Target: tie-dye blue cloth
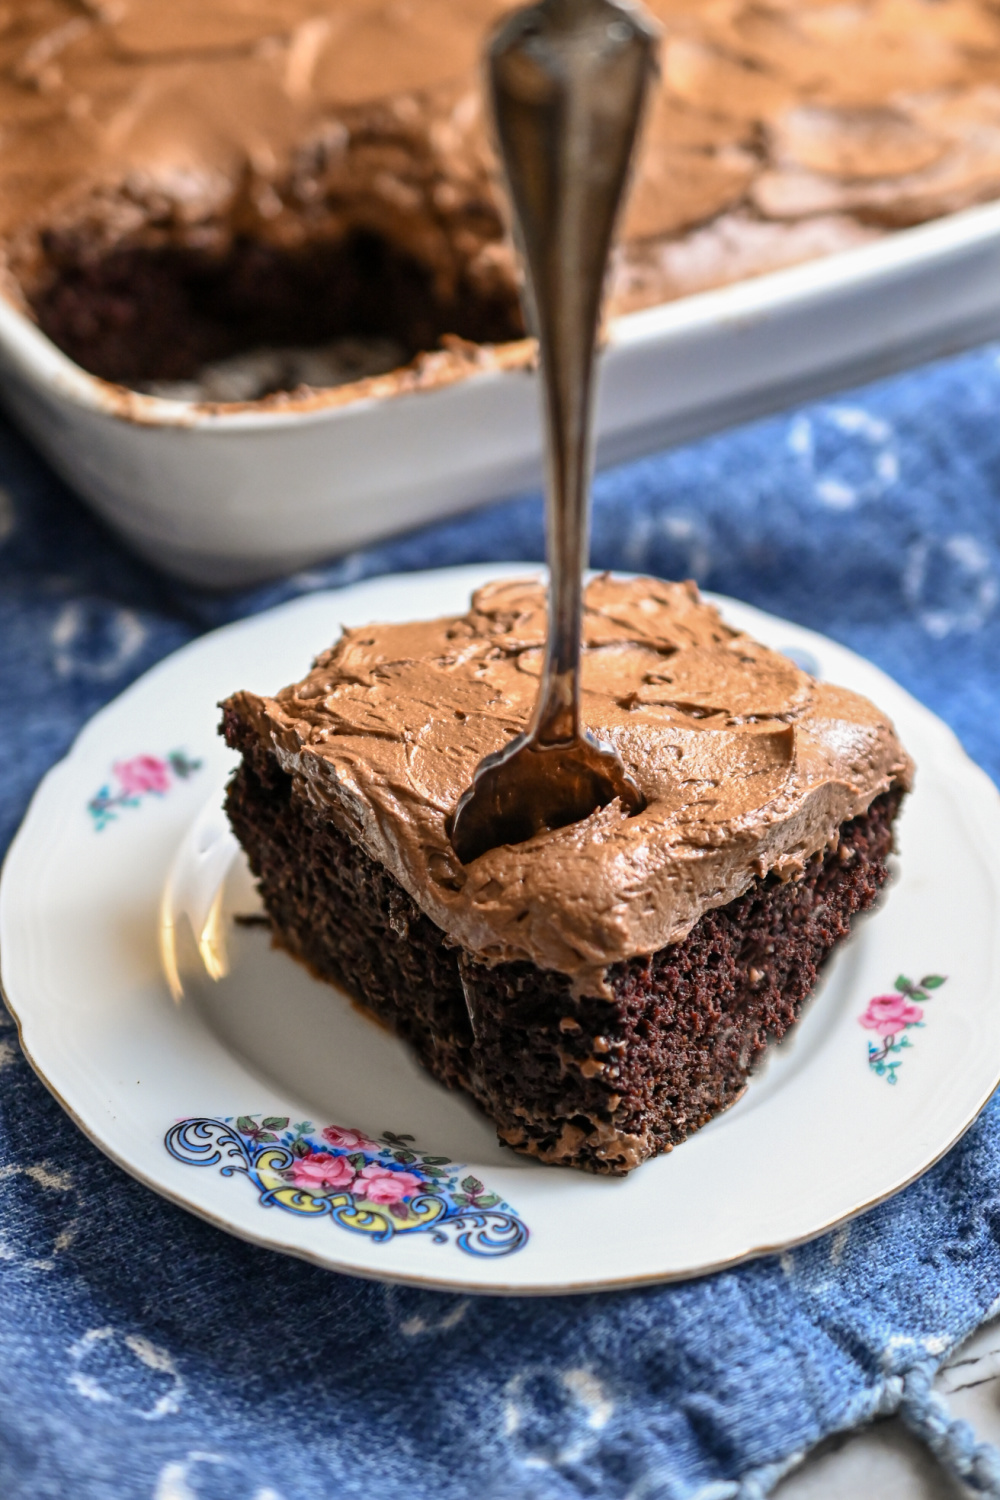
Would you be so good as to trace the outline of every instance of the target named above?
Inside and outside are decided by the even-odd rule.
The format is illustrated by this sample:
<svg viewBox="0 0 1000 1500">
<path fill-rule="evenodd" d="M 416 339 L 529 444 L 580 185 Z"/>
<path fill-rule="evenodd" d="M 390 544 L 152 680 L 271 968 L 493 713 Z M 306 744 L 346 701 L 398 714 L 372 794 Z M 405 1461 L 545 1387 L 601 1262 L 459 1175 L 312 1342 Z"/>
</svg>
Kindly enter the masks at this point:
<svg viewBox="0 0 1000 1500">
<path fill-rule="evenodd" d="M 721 1500 L 764 1495 L 822 1436 L 895 1410 L 978 1492 L 1000 1496 L 1000 1457 L 950 1416 L 929 1388 L 939 1360 L 996 1307 L 1000 1293 L 1000 1100 L 938 1167 L 893 1201 L 806 1247 L 701 1280 L 655 1290 L 564 1299 L 481 1299 L 394 1289 L 341 1277 L 232 1240 L 132 1182 L 83 1138 L 27 1068 L 10 1025 L 0 1036 L 0 1490 L 6 1500 L 415 1500 Z M 830 634 L 875 660 L 952 724 L 973 756 L 1000 780 L 1000 360 L 995 347 L 601 476 L 595 493 L 594 563 L 688 577 Z M 0 847 L 9 840 L 41 773 L 65 751 L 85 718 L 161 656 L 205 629 L 301 592 L 388 571 L 490 559 L 542 557 L 544 539 L 538 498 L 514 501 L 342 559 L 276 585 L 222 598 L 167 582 L 136 561 L 88 515 L 9 427 L 0 430 Z"/>
</svg>

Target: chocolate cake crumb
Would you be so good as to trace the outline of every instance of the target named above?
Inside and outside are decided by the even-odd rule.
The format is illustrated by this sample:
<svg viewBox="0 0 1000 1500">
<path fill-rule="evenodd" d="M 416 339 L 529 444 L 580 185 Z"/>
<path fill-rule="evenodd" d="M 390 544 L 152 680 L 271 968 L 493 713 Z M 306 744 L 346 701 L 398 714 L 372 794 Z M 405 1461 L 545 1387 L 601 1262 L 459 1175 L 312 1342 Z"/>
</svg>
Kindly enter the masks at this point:
<svg viewBox="0 0 1000 1500">
<path fill-rule="evenodd" d="M 545 1161 L 619 1175 L 679 1143 L 739 1097 L 764 1049 L 793 1026 L 826 958 L 849 930 L 852 916 L 871 907 L 885 881 L 900 788 L 874 798 L 866 813 L 842 824 L 838 845 L 808 862 L 799 879 L 757 878 L 744 895 L 703 914 L 687 937 L 654 953 L 614 963 L 607 972 L 612 998 L 573 997 L 568 976 L 521 961 L 488 966 L 446 938 L 391 875 L 310 801 L 234 709 L 227 705 L 223 732 L 244 757 L 227 793 L 227 813 L 248 856 L 278 940 L 320 974 L 354 994 L 413 1047 L 424 1065 L 445 1085 L 466 1090 L 496 1123 L 501 1142 Z"/>
<path fill-rule="evenodd" d="M 356 233 L 339 242 L 319 243 L 289 251 L 243 236 L 220 253 L 173 246 L 121 247 L 99 257 L 79 232 L 43 235 L 47 271 L 29 297 L 40 328 L 82 367 L 104 379 L 142 388 L 180 382 L 211 384 L 217 366 L 259 350 L 312 350 L 347 340 L 381 341 L 393 351 L 383 370 L 403 365 L 421 351 L 435 349 L 446 334 L 485 344 L 521 338 L 524 330 L 515 290 L 484 298 L 462 280 L 447 296 L 437 289 L 430 271 L 377 235 Z M 296 375 L 304 360 L 278 360 L 273 380 L 249 391 L 184 392 L 181 399 L 246 400 L 301 384 L 320 386 L 339 382 Z"/>
</svg>

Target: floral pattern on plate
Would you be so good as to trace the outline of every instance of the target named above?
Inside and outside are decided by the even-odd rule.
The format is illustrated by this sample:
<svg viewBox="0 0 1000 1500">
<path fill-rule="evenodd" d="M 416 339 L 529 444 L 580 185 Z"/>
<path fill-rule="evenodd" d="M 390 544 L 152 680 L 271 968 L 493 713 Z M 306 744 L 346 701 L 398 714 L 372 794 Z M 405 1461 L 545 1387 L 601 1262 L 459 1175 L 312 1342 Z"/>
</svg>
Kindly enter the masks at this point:
<svg viewBox="0 0 1000 1500">
<path fill-rule="evenodd" d="M 944 985 L 947 976 L 927 974 L 916 984 L 903 975 L 897 977 L 893 993 L 872 997 L 859 1020 L 860 1025 L 879 1034 L 880 1043 L 868 1042 L 868 1062 L 871 1069 L 892 1084 L 898 1082 L 897 1071 L 903 1059 L 899 1054 L 913 1046 L 907 1034 L 911 1029 L 924 1026 L 924 1011 L 919 1001 L 925 1003 L 932 998 L 932 992 Z"/>
<path fill-rule="evenodd" d="M 278 1207 L 295 1215 L 329 1217 L 342 1228 L 369 1236 L 377 1244 L 406 1233 L 428 1233 L 435 1243 L 453 1243 L 466 1254 L 492 1257 L 514 1253 L 526 1244 L 529 1230 L 508 1205 L 463 1166 L 446 1157 L 421 1154 L 413 1148 L 413 1137 L 386 1132 L 378 1141 L 355 1129 L 329 1125 L 317 1132 L 310 1120 L 291 1125 L 288 1116 L 246 1116 L 218 1118 L 196 1117 L 179 1120 L 165 1135 L 166 1148 L 178 1161 L 206 1168 L 219 1164 L 222 1176 L 244 1175 L 254 1184 L 262 1207 Z"/>
<path fill-rule="evenodd" d="M 202 762 L 179 750 L 173 750 L 164 757 L 141 754 L 113 764 L 110 778 L 87 804 L 87 810 L 91 816 L 96 830 L 101 831 L 110 821 L 115 821 L 121 809 L 138 807 L 145 796 L 164 796 L 177 782 L 189 780 L 202 766 Z"/>
</svg>

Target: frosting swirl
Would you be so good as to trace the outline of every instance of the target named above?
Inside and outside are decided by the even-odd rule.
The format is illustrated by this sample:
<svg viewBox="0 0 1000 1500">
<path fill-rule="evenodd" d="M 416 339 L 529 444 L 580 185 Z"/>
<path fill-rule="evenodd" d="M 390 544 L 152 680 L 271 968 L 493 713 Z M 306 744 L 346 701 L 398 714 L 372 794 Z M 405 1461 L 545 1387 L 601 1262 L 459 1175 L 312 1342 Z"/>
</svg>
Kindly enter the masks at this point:
<svg viewBox="0 0 1000 1500">
<path fill-rule="evenodd" d="M 514 265 L 497 210 L 493 163 L 480 101 L 479 60 L 485 35 L 507 0 L 34 0 L 0 7 L 0 235 L 11 238 L 15 269 L 27 287 L 43 271 L 39 231 L 81 231 L 95 245 L 176 243 L 220 252 L 240 233 L 289 247 L 361 226 L 409 250 L 446 281 L 460 270 L 482 298 L 514 284 Z M 647 0 L 664 31 L 662 82 L 648 120 L 610 302 L 617 312 L 862 242 L 889 229 L 994 197 L 1000 190 L 1000 14 L 989 0 Z"/>
</svg>

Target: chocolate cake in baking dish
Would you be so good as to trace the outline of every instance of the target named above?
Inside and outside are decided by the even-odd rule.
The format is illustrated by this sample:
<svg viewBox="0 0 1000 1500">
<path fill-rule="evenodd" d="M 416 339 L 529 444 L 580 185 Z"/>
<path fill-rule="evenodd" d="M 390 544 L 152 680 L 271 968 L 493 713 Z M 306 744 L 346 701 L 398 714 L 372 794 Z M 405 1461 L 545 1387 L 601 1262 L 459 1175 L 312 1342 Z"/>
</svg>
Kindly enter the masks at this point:
<svg viewBox="0 0 1000 1500">
<path fill-rule="evenodd" d="M 0 243 L 7 291 L 67 353 L 96 375 L 168 393 L 224 399 L 297 383 L 332 384 L 371 377 L 417 358 L 418 365 L 376 389 L 455 378 L 523 334 L 514 260 L 504 229 L 478 78 L 483 40 L 509 0 L 22 0 L 0 7 Z M 663 29 L 662 78 L 649 119 L 610 288 L 609 311 L 617 314 L 853 245 L 1000 194 L 1000 9 L 984 0 L 648 0 Z M 232 378 L 225 361 L 256 351 Z M 505 358 L 530 359 L 526 344 Z"/>
<path fill-rule="evenodd" d="M 893 821 L 913 769 L 888 720 L 864 697 L 812 679 L 789 661 L 726 625 L 692 585 L 601 576 L 585 592 L 583 722 L 615 746 L 647 799 L 643 812 L 628 818 L 616 802 L 580 822 L 459 864 L 447 837 L 448 818 L 480 759 L 523 729 L 534 701 L 546 627 L 544 591 L 533 581 L 495 583 L 477 592 L 465 616 L 347 630 L 302 681 L 269 698 L 238 691 L 224 705 L 224 734 L 243 759 L 228 790 L 228 813 L 255 875 L 277 940 L 392 1024 L 438 1080 L 468 1091 L 495 1121 L 501 1141 L 543 1160 L 619 1174 L 680 1142 L 738 1097 L 765 1046 L 793 1025 L 823 961 L 885 882 Z"/>
</svg>

